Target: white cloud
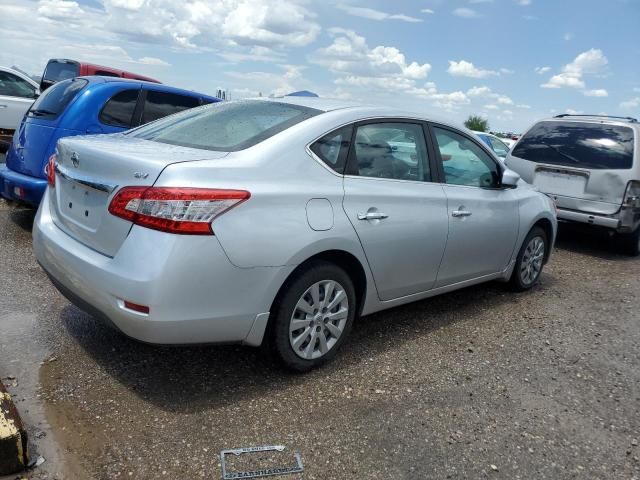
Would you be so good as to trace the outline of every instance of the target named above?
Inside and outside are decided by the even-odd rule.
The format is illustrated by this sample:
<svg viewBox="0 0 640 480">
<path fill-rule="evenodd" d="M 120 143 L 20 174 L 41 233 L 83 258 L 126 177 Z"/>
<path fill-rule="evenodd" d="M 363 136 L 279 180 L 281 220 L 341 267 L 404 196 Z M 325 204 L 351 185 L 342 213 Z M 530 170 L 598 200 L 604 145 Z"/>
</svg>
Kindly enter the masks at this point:
<svg viewBox="0 0 640 480">
<path fill-rule="evenodd" d="M 516 108 L 525 109 L 531 109 L 532 107 L 530 105 L 526 104 L 518 104 L 517 103 Z"/>
<path fill-rule="evenodd" d="M 466 92 L 468 96 L 473 97 L 478 97 L 489 98 L 494 100 L 498 103 L 504 105 L 512 105 L 514 104 L 513 100 L 509 97 L 492 91 L 489 87 L 485 86 L 479 86 L 481 87 L 474 86 Z"/>
<path fill-rule="evenodd" d="M 423 9 L 421 9 L 421 13 L 429 14 L 433 14 L 435 13 L 434 10 L 427 8 Z"/>
<path fill-rule="evenodd" d="M 138 64 L 139 63 L 147 65 L 166 66 L 170 66 L 170 63 L 167 62 L 161 59 L 153 57 L 143 57 L 138 60 Z"/>
<path fill-rule="evenodd" d="M 564 112 L 570 115 L 580 115 L 584 113 L 583 111 L 577 110 L 571 108 L 567 108 Z"/>
<path fill-rule="evenodd" d="M 388 20 L 397 20 L 414 23 L 418 22 L 422 22 L 422 19 L 398 13 L 396 14 L 391 14 L 378 10 L 366 7 L 359 7 L 347 5 L 338 5 L 338 8 L 344 11 L 350 15 L 377 21 Z"/>
<path fill-rule="evenodd" d="M 640 94 L 640 87 L 634 87 L 633 90 L 635 92 L 639 92 Z"/>
<path fill-rule="evenodd" d="M 608 91 L 604 89 L 594 89 L 592 90 L 585 90 L 583 91 L 583 95 L 591 97 L 607 97 L 608 95 Z"/>
<path fill-rule="evenodd" d="M 564 38 L 565 41 L 569 41 L 573 39 L 574 38 L 574 34 L 572 33 L 565 33 L 563 38 Z"/>
<path fill-rule="evenodd" d="M 474 78 L 485 78 L 491 76 L 496 76 L 500 75 L 500 72 L 489 70 L 484 69 L 475 67 L 473 63 L 462 60 L 458 62 L 454 61 L 449 61 L 448 73 L 453 76 L 460 76 Z"/>
<path fill-rule="evenodd" d="M 365 38 L 350 30 L 338 29 L 333 29 L 329 32 L 335 37 L 332 44 L 325 48 L 318 49 L 311 58 L 311 62 L 327 67 L 332 71 L 343 75 L 341 82 L 352 84 L 392 85 L 405 90 L 415 86 L 415 81 L 426 78 L 431 70 L 431 65 L 427 63 L 408 62 L 403 53 L 394 47 L 380 46 L 369 48 Z"/>
<path fill-rule="evenodd" d="M 463 7 L 459 7 L 461 8 L 457 8 L 452 11 L 453 15 L 458 16 L 464 18 L 476 18 L 480 16 L 475 10 L 469 8 Z"/>
<path fill-rule="evenodd" d="M 608 60 L 601 50 L 597 49 L 591 49 L 581 53 L 570 63 L 564 66 L 561 73 L 553 76 L 545 83 L 541 85 L 544 88 L 560 88 L 565 87 L 574 88 L 582 90 L 587 88 L 583 77 L 602 73 L 608 64 Z M 601 94 L 604 90 L 601 89 L 597 90 L 590 90 L 589 92 L 597 92 Z M 604 96 L 602 95 L 591 95 L 594 96 Z"/>
<path fill-rule="evenodd" d="M 640 97 L 635 97 L 625 101 L 621 102 L 620 104 L 620 108 L 626 110 L 630 110 L 640 108 Z"/>
<path fill-rule="evenodd" d="M 484 105 L 484 107 L 483 108 L 491 110 L 497 110 L 500 108 L 497 105 L 493 104 L 487 104 L 489 105 Z"/>
<path fill-rule="evenodd" d="M 83 10 L 76 1 L 56 0 L 42 0 L 38 3 L 37 14 L 42 17 L 54 20 L 61 20 L 74 19 L 79 17 L 83 14 Z"/>
<path fill-rule="evenodd" d="M 543 66 L 545 67 L 535 67 L 534 72 L 541 75 L 546 73 L 551 70 L 551 67 L 547 66 Z"/>
<path fill-rule="evenodd" d="M 533 2 L 530 0 L 517 0 L 518 5 L 523 6 L 528 6 Z"/>
</svg>

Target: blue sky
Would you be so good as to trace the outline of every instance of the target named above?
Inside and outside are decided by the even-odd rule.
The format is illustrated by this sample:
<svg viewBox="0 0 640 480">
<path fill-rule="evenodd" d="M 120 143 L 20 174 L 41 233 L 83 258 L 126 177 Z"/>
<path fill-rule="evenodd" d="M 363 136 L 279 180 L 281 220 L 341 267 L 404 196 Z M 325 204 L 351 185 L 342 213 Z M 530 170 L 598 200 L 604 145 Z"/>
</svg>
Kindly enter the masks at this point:
<svg viewBox="0 0 640 480">
<path fill-rule="evenodd" d="M 156 77 L 165 83 L 209 93 L 225 87 L 234 98 L 264 94 L 283 94 L 296 89 L 309 89 L 328 96 L 388 104 L 461 122 L 470 114 L 486 115 L 493 129 L 520 131 L 539 118 L 565 112 L 640 115 L 640 45 L 636 39 L 640 22 L 640 0 L 401 0 L 394 2 L 375 0 L 181 0 L 2 0 L 3 27 L 0 31 L 0 64 L 16 65 L 32 73 L 40 73 L 49 57 L 64 57 L 111 65 Z"/>
</svg>

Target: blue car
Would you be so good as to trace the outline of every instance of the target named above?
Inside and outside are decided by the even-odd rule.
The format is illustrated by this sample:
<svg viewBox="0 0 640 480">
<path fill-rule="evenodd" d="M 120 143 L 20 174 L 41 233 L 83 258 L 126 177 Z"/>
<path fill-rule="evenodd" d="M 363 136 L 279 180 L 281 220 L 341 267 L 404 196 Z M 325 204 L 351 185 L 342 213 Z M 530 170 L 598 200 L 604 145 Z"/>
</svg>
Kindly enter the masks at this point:
<svg viewBox="0 0 640 480">
<path fill-rule="evenodd" d="M 49 158 L 54 152 L 58 140 L 63 137 L 79 135 L 117 133 L 183 110 L 219 101 L 218 98 L 150 82 L 110 77 L 91 76 L 74 78 L 57 83 L 45 91 L 35 102 L 26 114 L 14 135 L 6 157 L 6 165 L 0 164 L 0 195 L 11 200 L 20 200 L 35 206 L 39 204 L 47 184 L 46 166 Z"/>
</svg>

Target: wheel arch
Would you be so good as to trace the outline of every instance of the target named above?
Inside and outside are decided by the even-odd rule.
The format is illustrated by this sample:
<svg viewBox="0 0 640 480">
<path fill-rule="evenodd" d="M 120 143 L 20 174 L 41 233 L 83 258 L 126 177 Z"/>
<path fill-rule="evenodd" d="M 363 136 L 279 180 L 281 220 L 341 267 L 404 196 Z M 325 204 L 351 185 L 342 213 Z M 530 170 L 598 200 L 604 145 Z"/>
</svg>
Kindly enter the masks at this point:
<svg viewBox="0 0 640 480">
<path fill-rule="evenodd" d="M 552 223 L 548 218 L 542 217 L 537 220 L 531 227 L 529 231 L 534 228 L 537 227 L 541 228 L 546 234 L 549 245 L 545 253 L 545 263 L 549 260 L 551 252 L 554 242 L 554 228 Z"/>
<path fill-rule="evenodd" d="M 314 262 L 323 261 L 333 264 L 343 269 L 352 280 L 356 293 L 358 314 L 361 312 L 365 301 L 367 290 L 367 277 L 365 269 L 360 260 L 354 255 L 346 250 L 336 249 L 330 249 L 314 254 L 302 262 L 289 274 L 280 287 L 272 303 L 270 311 L 273 312 L 275 306 L 285 290 L 292 280 Z"/>
</svg>

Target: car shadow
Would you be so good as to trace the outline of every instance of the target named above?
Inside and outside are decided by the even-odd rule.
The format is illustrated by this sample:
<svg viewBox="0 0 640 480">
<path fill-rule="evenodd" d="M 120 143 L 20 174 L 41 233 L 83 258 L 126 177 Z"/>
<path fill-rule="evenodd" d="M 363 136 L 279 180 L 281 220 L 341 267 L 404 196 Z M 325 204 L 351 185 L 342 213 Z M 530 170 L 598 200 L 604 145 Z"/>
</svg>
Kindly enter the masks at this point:
<svg viewBox="0 0 640 480">
<path fill-rule="evenodd" d="M 31 231 L 37 210 L 23 205 L 16 204 L 9 212 L 9 217 L 11 221 L 22 229 L 26 231 Z"/>
<path fill-rule="evenodd" d="M 619 251 L 619 242 L 605 229 L 591 227 L 586 225 L 563 223 L 559 223 L 558 230 L 558 235 L 556 241 L 556 247 L 564 250 L 596 257 L 606 260 L 623 261 L 633 261 L 634 258 L 624 254 Z"/>
<path fill-rule="evenodd" d="M 331 376 L 348 374 L 352 369 L 365 368 L 369 359 L 436 330 L 457 322 L 473 319 L 479 308 L 493 308 L 512 301 L 515 295 L 535 295 L 536 291 L 553 288 L 555 280 L 552 274 L 545 274 L 541 283 L 528 293 L 516 294 L 506 291 L 505 285 L 495 282 L 471 287 L 364 317 L 356 322 L 350 336 L 333 362 L 304 375 L 288 373 L 259 349 L 240 346 L 192 346 L 170 347 L 147 345 L 131 339 L 94 319 L 70 304 L 62 310 L 62 322 L 68 332 L 97 364 L 114 379 L 144 399 L 167 411 L 193 413 L 224 406 L 239 401 L 263 396 L 275 390 L 281 391 L 310 382 L 325 381 Z"/>
</svg>

